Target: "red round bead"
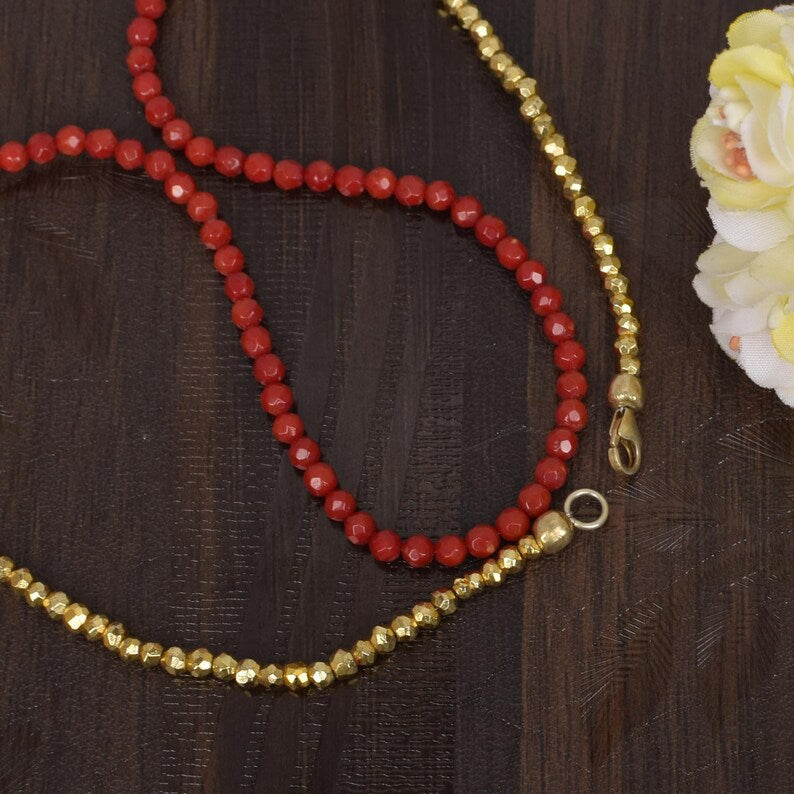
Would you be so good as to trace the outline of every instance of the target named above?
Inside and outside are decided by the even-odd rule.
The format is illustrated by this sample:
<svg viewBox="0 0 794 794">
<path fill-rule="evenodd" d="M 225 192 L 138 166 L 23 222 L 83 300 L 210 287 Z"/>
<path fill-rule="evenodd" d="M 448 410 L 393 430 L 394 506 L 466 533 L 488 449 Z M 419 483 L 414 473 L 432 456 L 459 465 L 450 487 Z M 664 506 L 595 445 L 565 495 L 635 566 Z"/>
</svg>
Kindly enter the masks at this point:
<svg viewBox="0 0 794 794">
<path fill-rule="evenodd" d="M 241 335 L 240 340 L 241 347 L 246 355 L 250 358 L 254 359 L 268 352 L 272 349 L 272 343 L 269 331 L 261 325 L 256 325 L 245 329 Z"/>
<path fill-rule="evenodd" d="M 318 444 L 307 436 L 302 436 L 294 441 L 290 446 L 289 451 L 289 455 L 293 466 L 300 470 L 304 470 L 314 463 L 318 462 L 320 458 L 320 449 Z"/>
<path fill-rule="evenodd" d="M 29 161 L 29 157 L 27 149 L 22 143 L 15 141 L 10 141 L 3 144 L 0 148 L 0 166 L 3 170 L 14 173 L 20 171 L 25 168 Z"/>
<path fill-rule="evenodd" d="M 547 511 L 551 503 L 551 494 L 549 490 L 541 484 L 535 483 L 531 483 L 523 488 L 520 492 L 517 500 L 519 507 L 531 517 L 536 517 Z"/>
<path fill-rule="evenodd" d="M 140 16 L 132 20 L 127 29 L 127 41 L 130 46 L 144 46 L 149 47 L 156 41 L 158 30 L 156 23 L 151 18 Z"/>
<path fill-rule="evenodd" d="M 166 178 L 164 186 L 165 193 L 172 202 L 178 205 L 186 205 L 195 191 L 195 182 L 191 176 L 183 172 L 175 172 Z"/>
<path fill-rule="evenodd" d="M 162 91 L 162 83 L 158 75 L 153 72 L 143 72 L 133 77 L 133 92 L 135 97 L 139 102 L 146 103 L 153 98 L 160 95 Z"/>
<path fill-rule="evenodd" d="M 193 137 L 193 131 L 191 126 L 185 119 L 177 118 L 168 121 L 163 127 L 162 134 L 162 138 L 165 144 L 170 148 L 176 150 L 181 150 L 185 149 L 187 144 Z"/>
<path fill-rule="evenodd" d="M 126 58 L 126 62 L 129 72 L 134 76 L 144 72 L 149 72 L 154 70 L 156 66 L 156 59 L 154 53 L 149 47 L 143 46 L 135 46 L 130 49 Z"/>
<path fill-rule="evenodd" d="M 55 137 L 55 142 L 58 150 L 61 154 L 69 156 L 76 156 L 83 152 L 85 144 L 85 133 L 81 128 L 74 125 L 67 125 L 58 130 Z"/>
<path fill-rule="evenodd" d="M 85 150 L 90 157 L 97 159 L 107 159 L 113 157 L 117 142 L 117 138 L 110 129 L 97 129 L 88 133 L 85 140 Z"/>
<path fill-rule="evenodd" d="M 318 160 L 312 162 L 307 165 L 304 171 L 304 182 L 313 192 L 326 192 L 332 188 L 335 182 L 335 171 L 332 165 L 326 161 L 322 160 Z"/>
<path fill-rule="evenodd" d="M 404 560 L 412 567 L 425 567 L 433 561 L 435 549 L 433 541 L 425 535 L 418 534 L 410 537 L 402 544 L 401 553 Z"/>
<path fill-rule="evenodd" d="M 556 384 L 556 393 L 562 399 L 567 399 L 582 398 L 587 394 L 588 386 L 586 378 L 581 372 L 574 370 L 563 372 L 558 376 Z"/>
<path fill-rule="evenodd" d="M 477 221 L 474 227 L 476 239 L 482 244 L 493 249 L 506 234 L 506 226 L 502 220 L 492 215 L 483 215 Z"/>
<path fill-rule="evenodd" d="M 263 318 L 264 314 L 262 307 L 258 302 L 251 298 L 244 298 L 232 304 L 231 314 L 231 318 L 234 324 L 242 330 L 251 326 L 259 324 Z"/>
<path fill-rule="evenodd" d="M 198 136 L 190 139 L 185 146 L 184 152 L 187 159 L 192 164 L 198 167 L 204 167 L 214 162 L 215 158 L 215 147 L 214 142 L 210 138 L 202 136 Z"/>
<path fill-rule="evenodd" d="M 163 150 L 155 150 L 146 155 L 144 166 L 147 173 L 151 178 L 157 181 L 164 181 L 167 177 L 175 172 L 176 165 L 173 157 L 170 152 Z"/>
<path fill-rule="evenodd" d="M 486 558 L 494 554 L 500 544 L 500 539 L 497 531 L 493 526 L 483 524 L 476 525 L 469 530 L 466 536 L 466 544 L 470 554 L 477 558 Z"/>
<path fill-rule="evenodd" d="M 249 297 L 253 295 L 255 286 L 253 281 L 249 275 L 243 272 L 235 272 L 226 277 L 224 285 L 224 291 L 227 297 L 233 302 Z"/>
<path fill-rule="evenodd" d="M 273 419 L 272 432 L 273 436 L 280 442 L 286 444 L 291 444 L 302 437 L 304 433 L 304 425 L 302 420 L 297 414 L 288 412 L 278 415 Z"/>
<path fill-rule="evenodd" d="M 308 491 L 315 497 L 324 497 L 334 490 L 338 482 L 334 469 L 328 463 L 318 462 L 310 466 L 305 472 L 303 476 L 304 483 Z"/>
<path fill-rule="evenodd" d="M 370 542 L 375 534 L 376 530 L 376 524 L 374 519 L 368 512 L 360 511 L 350 515 L 345 519 L 344 526 L 344 532 L 349 541 L 355 545 L 364 545 Z M 397 536 L 397 555 L 393 559 L 399 554 L 399 536 Z M 373 549 L 373 555 L 380 559 Z M 383 538 L 382 541 L 389 538 Z"/>
<path fill-rule="evenodd" d="M 135 0 L 135 7 L 136 13 L 140 16 L 152 19 L 158 19 L 166 12 L 166 0 Z"/>
<path fill-rule="evenodd" d="M 232 146 L 222 146 L 216 150 L 214 161 L 216 171 L 222 175 L 228 177 L 236 177 L 242 173 L 245 156 L 241 150 Z"/>
<path fill-rule="evenodd" d="M 496 256 L 501 265 L 507 269 L 511 270 L 515 270 L 526 260 L 527 254 L 525 246 L 515 237 L 505 237 L 498 242 L 496 246 Z"/>
<path fill-rule="evenodd" d="M 356 505 L 355 497 L 349 492 L 342 490 L 333 490 L 325 497 L 324 506 L 324 510 L 329 519 L 336 521 L 343 521 L 349 517 L 355 511 Z"/>
<path fill-rule="evenodd" d="M 468 550 L 465 541 L 457 535 L 444 535 L 436 542 L 435 549 L 435 558 L 438 563 L 447 567 L 454 567 L 460 565 L 466 558 L 468 554 Z"/>
<path fill-rule="evenodd" d="M 552 457 L 556 457 L 562 460 L 570 460 L 576 453 L 578 446 L 578 439 L 575 433 L 566 427 L 562 427 L 553 429 L 547 436 L 545 446 L 547 454 Z"/>
<path fill-rule="evenodd" d="M 275 164 L 273 175 L 273 179 L 278 188 L 285 190 L 293 190 L 299 188 L 303 183 L 303 168 L 301 164 L 293 160 L 282 160 Z"/>
<path fill-rule="evenodd" d="M 43 164 L 52 161 L 57 154 L 57 150 L 54 138 L 49 134 L 44 132 L 32 135 L 28 141 L 27 146 L 27 150 L 30 160 L 38 164 Z"/>
<path fill-rule="evenodd" d="M 563 370 L 578 370 L 586 363 L 586 353 L 582 345 L 577 340 L 568 340 L 562 342 L 556 346 L 554 353 L 554 363 L 557 368 Z"/>
<path fill-rule="evenodd" d="M 393 171 L 385 167 L 377 167 L 369 172 L 365 178 L 365 187 L 370 196 L 376 199 L 385 199 L 392 196 L 397 182 L 397 178 Z"/>
<path fill-rule="evenodd" d="M 562 312 L 556 312 L 544 317 L 543 324 L 544 333 L 549 341 L 556 345 L 573 337 L 575 329 L 573 320 L 566 314 Z"/>
<path fill-rule="evenodd" d="M 430 209 L 437 211 L 443 211 L 449 209 L 455 199 L 455 192 L 450 183 L 442 180 L 436 180 L 427 185 L 425 192 L 425 202 Z"/>
<path fill-rule="evenodd" d="M 454 224 L 461 228 L 473 228 L 482 215 L 483 211 L 481 203 L 474 196 L 464 196 L 455 200 L 452 205 L 451 212 L 451 217 Z"/>
<path fill-rule="evenodd" d="M 291 388 L 285 384 L 281 383 L 274 383 L 266 386 L 262 391 L 260 395 L 260 402 L 263 409 L 272 416 L 276 416 L 290 411 L 294 403 L 294 397 Z"/>
<path fill-rule="evenodd" d="M 232 238 L 232 230 L 228 223 L 222 219 L 214 218 L 204 223 L 201 228 L 199 235 L 202 242 L 209 250 L 217 250 L 229 244 Z"/>
<path fill-rule="evenodd" d="M 528 292 L 531 292 L 544 284 L 546 279 L 547 273 L 545 266 L 541 263 L 535 260 L 526 260 L 518 266 L 515 272 L 515 278 L 520 288 Z"/>
<path fill-rule="evenodd" d="M 562 295 L 558 289 L 550 285 L 546 284 L 539 287 L 532 292 L 530 301 L 533 311 L 540 316 L 547 316 L 556 312 L 559 312 L 562 306 Z"/>
<path fill-rule="evenodd" d="M 213 194 L 204 191 L 194 193 L 190 198 L 187 205 L 187 211 L 192 220 L 198 223 L 203 223 L 216 217 L 218 208 L 218 204 Z"/>
<path fill-rule="evenodd" d="M 364 170 L 354 165 L 346 165 L 337 170 L 334 179 L 334 183 L 336 188 L 341 195 L 348 197 L 357 197 L 363 194 L 365 187 L 365 182 L 366 174 Z"/>
<path fill-rule="evenodd" d="M 557 424 L 561 427 L 569 428 L 575 432 L 579 432 L 586 427 L 588 420 L 588 412 L 584 403 L 576 399 L 571 399 L 560 402 L 556 410 L 555 416 Z"/>
<path fill-rule="evenodd" d="M 392 562 L 399 557 L 401 550 L 401 540 L 399 535 L 392 530 L 381 530 L 373 535 L 369 542 L 369 549 L 375 559 L 381 562 Z"/>
<path fill-rule="evenodd" d="M 551 491 L 557 490 L 563 486 L 567 478 L 567 467 L 563 461 L 555 457 L 545 457 L 537 465 L 535 471 L 535 478 L 538 483 Z"/>
<path fill-rule="evenodd" d="M 253 366 L 253 372 L 255 379 L 263 385 L 282 381 L 286 373 L 286 368 L 280 357 L 273 353 L 266 353 L 255 360 Z"/>
<path fill-rule="evenodd" d="M 121 141 L 116 145 L 115 152 L 115 160 L 122 169 L 127 170 L 134 170 L 142 167 L 145 160 L 145 151 L 141 142 L 133 139 L 126 139 Z"/>
<path fill-rule="evenodd" d="M 175 116 L 175 109 L 174 105 L 168 97 L 161 95 L 157 95 L 146 102 L 144 112 L 146 118 L 150 125 L 158 128 L 162 127 Z"/>
<path fill-rule="evenodd" d="M 413 175 L 407 175 L 398 179 L 394 189 L 394 194 L 398 202 L 405 206 L 417 206 L 422 204 L 424 200 L 425 186 L 425 182 L 420 177 Z"/>
<path fill-rule="evenodd" d="M 516 507 L 507 507 L 498 516 L 495 523 L 496 528 L 503 539 L 509 542 L 515 542 L 528 533 L 530 524 L 528 515 L 522 510 Z"/>
<path fill-rule="evenodd" d="M 274 161 L 271 155 L 263 152 L 254 152 L 247 156 L 243 165 L 243 170 L 247 179 L 253 183 L 264 183 L 272 180 L 274 165 Z"/>
<path fill-rule="evenodd" d="M 215 252 L 213 260 L 214 266 L 218 272 L 224 275 L 241 271 L 245 263 L 245 258 L 243 252 L 237 247 L 233 245 L 227 245 L 220 248 Z"/>
</svg>

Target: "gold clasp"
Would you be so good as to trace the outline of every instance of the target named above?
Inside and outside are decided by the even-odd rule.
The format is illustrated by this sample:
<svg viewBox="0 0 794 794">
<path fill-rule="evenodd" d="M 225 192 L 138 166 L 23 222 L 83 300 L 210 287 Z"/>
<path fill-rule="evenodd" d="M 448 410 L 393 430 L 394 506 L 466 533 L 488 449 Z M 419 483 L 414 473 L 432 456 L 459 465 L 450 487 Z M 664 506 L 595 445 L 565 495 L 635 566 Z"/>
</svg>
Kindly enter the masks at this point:
<svg viewBox="0 0 794 794">
<path fill-rule="evenodd" d="M 634 411 L 630 408 L 622 406 L 615 410 L 610 429 L 610 438 L 609 461 L 615 471 L 627 475 L 633 475 L 638 471 L 641 463 L 641 438 Z"/>
</svg>

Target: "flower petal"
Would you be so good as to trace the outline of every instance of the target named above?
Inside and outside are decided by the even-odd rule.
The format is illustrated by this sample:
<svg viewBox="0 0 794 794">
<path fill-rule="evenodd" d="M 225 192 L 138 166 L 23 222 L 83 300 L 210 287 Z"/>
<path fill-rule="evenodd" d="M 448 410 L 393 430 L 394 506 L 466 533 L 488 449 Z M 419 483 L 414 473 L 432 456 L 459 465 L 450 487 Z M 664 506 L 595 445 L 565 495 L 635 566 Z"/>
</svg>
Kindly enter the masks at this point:
<svg viewBox="0 0 794 794">
<path fill-rule="evenodd" d="M 777 245 L 794 233 L 794 221 L 781 209 L 735 211 L 725 209 L 712 199 L 708 205 L 708 211 L 717 232 L 726 242 L 745 251 L 762 251 Z"/>
<path fill-rule="evenodd" d="M 739 361 L 751 379 L 759 385 L 766 388 L 783 389 L 794 389 L 794 364 L 784 361 L 779 355 L 772 342 L 769 331 L 765 331 L 743 335 L 739 357 Z"/>
<path fill-rule="evenodd" d="M 741 47 L 753 44 L 770 44 L 779 41 L 780 29 L 785 23 L 785 16 L 769 9 L 747 12 L 738 17 L 730 26 L 727 35 L 729 46 L 733 48 Z"/>
<path fill-rule="evenodd" d="M 746 74 L 753 75 L 774 85 L 794 84 L 794 76 L 788 68 L 784 55 L 768 48 L 757 44 L 752 44 L 738 48 L 725 50 L 716 57 L 712 64 L 709 75 L 710 81 L 720 88 L 737 84 L 736 76 Z"/>
</svg>

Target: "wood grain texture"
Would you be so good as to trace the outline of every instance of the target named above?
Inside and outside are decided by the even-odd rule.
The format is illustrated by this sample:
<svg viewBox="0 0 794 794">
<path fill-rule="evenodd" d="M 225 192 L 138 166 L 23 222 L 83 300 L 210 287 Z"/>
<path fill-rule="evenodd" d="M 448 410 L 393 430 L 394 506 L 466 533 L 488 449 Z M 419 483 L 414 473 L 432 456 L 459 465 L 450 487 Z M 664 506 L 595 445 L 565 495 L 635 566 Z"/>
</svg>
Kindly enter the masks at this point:
<svg viewBox="0 0 794 794">
<path fill-rule="evenodd" d="M 460 190 L 477 194 L 552 267 L 590 352 L 591 420 L 571 482 L 607 491 L 614 511 L 610 526 L 466 608 L 451 622 L 351 685 L 310 697 L 252 695 L 128 668 L 1 594 L 0 605 L 0 787 L 1 791 L 294 792 L 769 792 L 791 787 L 792 662 L 790 540 L 794 516 L 794 433 L 790 411 L 739 375 L 710 337 L 707 312 L 690 287 L 696 256 L 711 239 L 703 194 L 688 164 L 688 131 L 706 103 L 705 73 L 730 19 L 753 5 L 739 0 L 481 2 L 512 53 L 536 75 L 618 240 L 644 327 L 646 465 L 635 481 L 620 483 L 606 465 L 607 406 L 602 398 L 612 369 L 610 320 L 587 252 L 513 107 L 429 0 L 396 3 L 175 0 L 162 27 L 160 57 L 166 89 L 197 129 L 219 140 L 308 161 L 318 157 L 451 179 Z M 450 578 L 442 573 L 379 568 L 319 515 L 271 436 L 227 318 L 227 302 L 189 223 L 150 182 L 106 164 L 62 164 L 0 180 L 0 486 L 2 546 L 47 581 L 127 622 L 142 636 L 267 659 L 324 655 Z M 245 249 L 311 432 L 319 435 L 342 478 L 385 523 L 433 532 L 492 518 L 528 478 L 553 412 L 551 359 L 521 294 L 470 240 L 428 215 L 316 196 L 289 195 L 205 175 Z M 74 121 L 156 141 L 131 95 L 122 55 L 132 2 L 25 0 L 0 8 L 0 69 L 5 139 Z"/>
</svg>

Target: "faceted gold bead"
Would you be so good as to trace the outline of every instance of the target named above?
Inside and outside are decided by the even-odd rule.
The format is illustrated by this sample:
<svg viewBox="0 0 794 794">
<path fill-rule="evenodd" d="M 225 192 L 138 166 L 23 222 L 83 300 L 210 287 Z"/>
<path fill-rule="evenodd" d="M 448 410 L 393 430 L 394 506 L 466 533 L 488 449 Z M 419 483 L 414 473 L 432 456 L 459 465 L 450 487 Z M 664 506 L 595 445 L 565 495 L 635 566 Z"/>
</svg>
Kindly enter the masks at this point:
<svg viewBox="0 0 794 794">
<path fill-rule="evenodd" d="M 567 199 L 572 200 L 582 195 L 584 188 L 584 182 L 582 176 L 576 173 L 566 177 L 563 183 L 563 194 Z"/>
<path fill-rule="evenodd" d="M 440 622 L 440 616 L 438 610 L 429 602 L 421 602 L 413 606 L 412 611 L 412 615 L 415 622 L 420 628 L 429 629 L 437 627 Z"/>
<path fill-rule="evenodd" d="M 467 3 L 457 8 L 456 15 L 459 23 L 463 29 L 468 30 L 471 28 L 472 24 L 481 18 L 480 12 L 477 6 L 471 3 Z"/>
<path fill-rule="evenodd" d="M 139 656 L 140 663 L 146 668 L 152 668 L 158 666 L 164 650 L 160 643 L 148 642 L 141 645 Z"/>
<path fill-rule="evenodd" d="M 501 569 L 507 574 L 519 573 L 524 567 L 525 563 L 524 559 L 516 547 L 512 546 L 507 546 L 500 550 L 497 561 Z"/>
<path fill-rule="evenodd" d="M 33 581 L 33 576 L 27 568 L 16 568 L 8 575 L 7 582 L 17 596 L 21 596 Z"/>
<path fill-rule="evenodd" d="M 612 379 L 608 392 L 609 403 L 613 408 L 628 407 L 636 411 L 641 410 L 644 406 L 644 392 L 641 380 L 634 375 L 626 373 L 620 373 Z"/>
<path fill-rule="evenodd" d="M 614 239 L 609 235 L 603 234 L 593 239 L 592 246 L 597 256 L 602 257 L 609 256 L 614 253 Z"/>
<path fill-rule="evenodd" d="M 503 50 L 503 44 L 500 38 L 494 35 L 490 35 L 482 39 L 477 45 L 477 49 L 481 59 L 488 62 L 495 54 Z"/>
<path fill-rule="evenodd" d="M 36 607 L 42 605 L 45 598 L 48 592 L 48 587 L 41 582 L 36 581 L 31 583 L 24 591 L 24 595 L 27 602 L 31 607 Z"/>
<path fill-rule="evenodd" d="M 384 654 L 392 652 L 396 646 L 396 637 L 394 631 L 389 627 L 378 625 L 373 630 L 370 639 L 371 643 L 378 653 Z"/>
<path fill-rule="evenodd" d="M 466 0 L 443 0 L 443 4 L 445 9 L 449 12 L 454 13 L 464 5 L 466 4 Z"/>
<path fill-rule="evenodd" d="M 309 676 L 306 664 L 301 662 L 296 662 L 285 665 L 284 669 L 283 680 L 286 687 L 293 691 L 298 691 L 309 686 Z"/>
<path fill-rule="evenodd" d="M 550 510 L 540 516 L 534 523 L 532 530 L 535 538 L 543 553 L 552 554 L 559 552 L 569 544 L 573 536 L 573 526 L 565 514 L 556 510 Z"/>
<path fill-rule="evenodd" d="M 236 659 L 227 653 L 222 653 L 214 657 L 212 664 L 212 672 L 215 678 L 220 681 L 228 681 L 234 678 L 238 664 Z"/>
<path fill-rule="evenodd" d="M 352 653 L 343 649 L 339 649 L 334 652 L 329 661 L 330 667 L 335 677 L 339 679 L 343 679 L 353 677 L 357 672 L 357 664 Z"/>
<path fill-rule="evenodd" d="M 628 278 L 622 274 L 618 274 L 606 276 L 603 281 L 606 290 L 614 294 L 627 293 L 629 284 Z"/>
<path fill-rule="evenodd" d="M 621 372 L 623 372 L 634 375 L 639 375 L 641 371 L 641 364 L 639 358 L 632 356 L 620 356 L 619 365 Z"/>
<path fill-rule="evenodd" d="M 101 639 L 105 632 L 109 623 L 108 617 L 101 614 L 91 614 L 86 620 L 82 628 L 82 632 L 88 640 L 93 642 Z"/>
<path fill-rule="evenodd" d="M 601 257 L 598 261 L 599 272 L 605 277 L 619 275 L 622 265 L 621 261 L 617 256 L 611 255 L 609 256 Z"/>
<path fill-rule="evenodd" d="M 584 220 L 582 224 L 582 233 L 586 239 L 591 240 L 604 232 L 605 222 L 603 217 L 596 215 L 592 215 L 592 216 Z"/>
<path fill-rule="evenodd" d="M 506 69 L 513 65 L 513 57 L 504 51 L 500 51 L 492 56 L 489 61 L 489 69 L 494 75 L 500 78 L 505 73 Z"/>
<path fill-rule="evenodd" d="M 612 310 L 615 315 L 619 316 L 623 314 L 632 313 L 634 306 L 633 300 L 624 294 L 613 294 L 611 300 Z"/>
<path fill-rule="evenodd" d="M 15 566 L 13 560 L 6 556 L 0 556 L 0 583 L 5 582 L 8 578 L 9 574 L 13 571 Z"/>
<path fill-rule="evenodd" d="M 528 121 L 535 119 L 546 110 L 546 103 L 536 94 L 524 100 L 520 107 L 520 113 L 523 118 Z"/>
<path fill-rule="evenodd" d="M 630 333 L 635 334 L 639 333 L 640 329 L 640 322 L 635 316 L 629 313 L 627 313 L 619 316 L 616 320 L 616 326 L 620 334 Z"/>
<path fill-rule="evenodd" d="M 284 685 L 284 672 L 281 666 L 273 664 L 269 664 L 259 670 L 258 679 L 260 685 L 268 689 L 273 689 Z"/>
<path fill-rule="evenodd" d="M 476 571 L 468 574 L 469 584 L 475 594 L 481 593 L 486 589 L 486 584 L 484 576 L 481 572 Z"/>
<path fill-rule="evenodd" d="M 526 559 L 534 559 L 538 557 L 542 554 L 541 548 L 535 539 L 533 535 L 527 535 L 519 540 L 517 546 L 520 553 Z"/>
<path fill-rule="evenodd" d="M 172 646 L 163 652 L 160 661 L 160 665 L 165 671 L 171 675 L 176 676 L 186 673 L 186 655 L 183 649 L 176 646 Z"/>
<path fill-rule="evenodd" d="M 555 133 L 556 129 L 552 118 L 549 113 L 544 112 L 537 116 L 532 122 L 532 129 L 537 138 L 542 139 L 547 136 Z"/>
<path fill-rule="evenodd" d="M 440 614 L 446 616 L 453 614 L 457 609 L 457 598 L 455 592 L 449 589 L 441 589 L 433 592 L 431 596 L 431 601 Z"/>
<path fill-rule="evenodd" d="M 54 620 L 61 618 L 65 609 L 70 603 L 69 597 L 61 591 L 55 591 L 47 595 L 44 599 L 42 604 L 49 617 Z"/>
<path fill-rule="evenodd" d="M 495 560 L 487 560 L 482 567 L 482 574 L 485 580 L 486 586 L 493 587 L 499 586 L 504 583 L 506 577 L 504 572 Z"/>
<path fill-rule="evenodd" d="M 477 43 L 493 33 L 493 29 L 490 23 L 487 20 L 479 19 L 472 23 L 469 29 L 469 32 L 473 40 Z"/>
<path fill-rule="evenodd" d="M 244 659 L 238 664 L 235 676 L 235 681 L 238 686 L 248 689 L 256 686 L 258 682 L 258 675 L 260 671 L 260 666 L 254 659 Z"/>
<path fill-rule="evenodd" d="M 517 96 L 523 100 L 528 99 L 536 94 L 537 87 L 537 83 L 535 79 L 531 77 L 526 76 L 517 81 L 515 89 Z"/>
<path fill-rule="evenodd" d="M 377 658 L 377 651 L 371 642 L 366 640 L 359 640 L 354 645 L 352 649 L 353 658 L 359 667 L 368 666 L 374 664 Z"/>
<path fill-rule="evenodd" d="M 406 642 L 414 640 L 418 634 L 418 628 L 416 622 L 412 616 L 406 615 L 399 615 L 393 619 L 390 625 L 396 637 L 398 642 Z"/>
<path fill-rule="evenodd" d="M 310 664 L 307 669 L 310 682 L 318 689 L 325 689 L 332 685 L 335 679 L 334 673 L 329 665 L 324 662 L 318 661 Z"/>
<path fill-rule="evenodd" d="M 199 648 L 192 651 L 187 655 L 186 662 L 186 668 L 188 673 L 195 678 L 205 678 L 212 674 L 213 670 L 213 655 L 207 648 Z"/>
<path fill-rule="evenodd" d="M 453 582 L 453 590 L 458 598 L 463 600 L 467 600 L 472 597 L 475 593 L 470 584 L 468 576 L 456 578 Z"/>
<path fill-rule="evenodd" d="M 125 637 L 122 641 L 119 647 L 118 653 L 121 659 L 125 661 L 139 661 L 140 655 L 141 643 L 139 639 L 132 637 Z"/>
<path fill-rule="evenodd" d="M 614 344 L 616 350 L 620 356 L 635 356 L 639 351 L 639 346 L 636 337 L 630 334 L 626 334 L 618 337 Z"/>
<path fill-rule="evenodd" d="M 113 651 L 117 651 L 123 639 L 126 634 L 126 630 L 122 623 L 118 622 L 110 622 L 107 626 L 102 636 L 103 645 L 109 650 Z"/>
<path fill-rule="evenodd" d="M 596 210 L 596 202 L 590 195 L 584 195 L 575 199 L 572 203 L 572 211 L 574 216 L 583 220 L 588 218 L 594 215 Z"/>
<path fill-rule="evenodd" d="M 552 165 L 554 174 L 559 178 L 563 179 L 573 174 L 576 170 L 577 162 L 574 158 L 568 155 L 562 155 L 555 158 Z"/>
<path fill-rule="evenodd" d="M 502 85 L 505 90 L 511 93 L 516 93 L 519 81 L 525 78 L 526 74 L 523 68 L 516 64 L 507 67 L 502 75 Z"/>
<path fill-rule="evenodd" d="M 559 133 L 554 133 L 544 138 L 541 143 L 541 147 L 544 153 L 552 160 L 565 154 L 567 152 L 565 138 Z"/>
<path fill-rule="evenodd" d="M 79 632 L 90 614 L 90 610 L 84 605 L 77 603 L 73 603 L 66 607 L 62 615 L 62 619 L 67 629 L 74 633 Z"/>
</svg>

